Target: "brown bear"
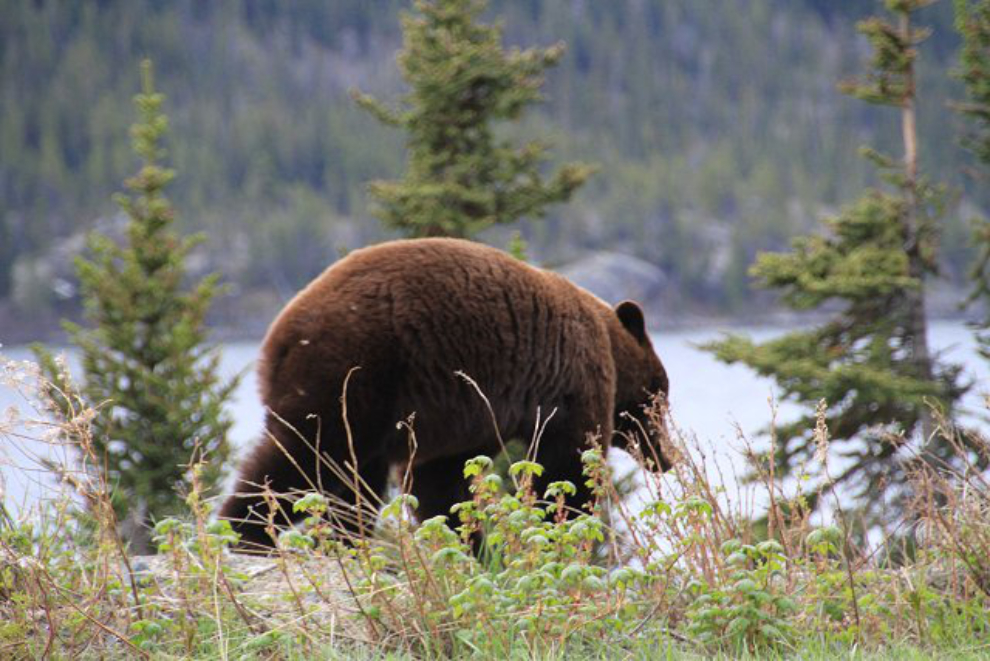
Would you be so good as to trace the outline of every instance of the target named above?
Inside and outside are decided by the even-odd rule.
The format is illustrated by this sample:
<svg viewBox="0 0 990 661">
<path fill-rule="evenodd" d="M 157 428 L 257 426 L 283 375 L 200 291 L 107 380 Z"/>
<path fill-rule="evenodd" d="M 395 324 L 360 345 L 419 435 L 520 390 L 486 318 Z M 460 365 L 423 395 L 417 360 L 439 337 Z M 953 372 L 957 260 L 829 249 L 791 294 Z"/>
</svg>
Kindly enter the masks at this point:
<svg viewBox="0 0 990 661">
<path fill-rule="evenodd" d="M 364 488 L 382 495 L 392 466 L 408 464 L 411 455 L 408 429 L 396 425 L 411 416 L 416 445 L 412 455 L 411 490 L 418 500 L 418 518 L 449 514 L 450 506 L 469 497 L 462 473 L 465 461 L 480 454 L 493 456 L 500 451 L 500 438 L 531 438 L 539 409 L 545 422 L 536 459 L 546 469 L 536 488 L 555 480 L 570 480 L 579 490 L 575 505 L 588 499 L 580 456 L 594 433 L 606 447 L 625 438 L 613 433 L 639 415 L 652 394 L 668 394 L 668 377 L 650 342 L 640 306 L 628 301 L 613 307 L 558 275 L 533 267 L 494 248 L 463 240 L 435 238 L 389 242 L 355 251 L 326 270 L 291 301 L 272 324 L 262 346 L 258 378 L 266 411 L 265 436 L 243 463 L 234 493 L 219 512 L 241 535 L 241 548 L 273 545 L 265 527 L 261 484 L 280 494 L 315 488 L 353 503 L 355 497 L 328 462 L 317 461 L 315 452 L 324 453 L 339 466 L 351 466 L 354 457 Z M 667 468 L 658 444 L 647 449 Z M 279 522 L 293 519 L 291 507 L 286 507 Z"/>
</svg>

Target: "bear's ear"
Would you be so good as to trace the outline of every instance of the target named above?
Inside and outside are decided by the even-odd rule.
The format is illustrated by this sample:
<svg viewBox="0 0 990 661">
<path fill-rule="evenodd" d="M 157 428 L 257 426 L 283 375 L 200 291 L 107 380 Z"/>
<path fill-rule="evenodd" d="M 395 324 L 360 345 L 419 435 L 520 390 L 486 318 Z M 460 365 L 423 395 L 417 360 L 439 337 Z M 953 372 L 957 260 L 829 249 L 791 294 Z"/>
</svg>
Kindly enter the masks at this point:
<svg viewBox="0 0 990 661">
<path fill-rule="evenodd" d="M 641 308 L 636 302 L 627 300 L 620 303 L 615 307 L 615 312 L 621 323 L 633 336 L 639 343 L 644 344 L 648 341 L 645 325 L 645 320 L 643 312 Z"/>
</svg>

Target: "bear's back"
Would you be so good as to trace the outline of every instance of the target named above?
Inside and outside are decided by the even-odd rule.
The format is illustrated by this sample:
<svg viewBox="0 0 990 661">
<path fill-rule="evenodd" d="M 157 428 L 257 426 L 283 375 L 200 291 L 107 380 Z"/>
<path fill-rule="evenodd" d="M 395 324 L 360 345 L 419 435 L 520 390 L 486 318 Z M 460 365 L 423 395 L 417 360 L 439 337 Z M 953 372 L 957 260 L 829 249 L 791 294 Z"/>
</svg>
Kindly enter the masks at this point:
<svg viewBox="0 0 990 661">
<path fill-rule="evenodd" d="M 282 366 L 298 386 L 301 371 L 312 365 L 320 378 L 340 379 L 340 374 L 357 365 L 367 372 L 387 372 L 400 393 L 402 411 L 454 410 L 465 403 L 450 397 L 477 397 L 456 383 L 455 372 L 464 372 L 494 402 L 511 402 L 513 410 L 497 411 L 507 426 L 519 415 L 531 416 L 536 407 L 582 380 L 610 380 L 608 338 L 603 319 L 607 305 L 557 275 L 530 266 L 498 250 L 480 244 L 454 239 L 420 239 L 389 242 L 355 251 L 326 270 L 290 302 L 268 332 L 261 367 L 261 383 L 278 383 Z M 337 374 L 326 374 L 331 366 Z"/>
<path fill-rule="evenodd" d="M 472 339 L 453 336 L 465 323 L 500 346 L 556 329 L 558 320 L 599 316 L 608 307 L 595 297 L 556 274 L 533 267 L 489 246 L 459 239 L 437 238 L 393 241 L 357 250 L 327 269 L 290 301 L 271 329 L 286 325 L 308 330 L 325 329 L 329 317 L 368 330 L 402 341 L 407 331 L 415 334 L 418 340 L 441 340 L 460 345 Z"/>
</svg>

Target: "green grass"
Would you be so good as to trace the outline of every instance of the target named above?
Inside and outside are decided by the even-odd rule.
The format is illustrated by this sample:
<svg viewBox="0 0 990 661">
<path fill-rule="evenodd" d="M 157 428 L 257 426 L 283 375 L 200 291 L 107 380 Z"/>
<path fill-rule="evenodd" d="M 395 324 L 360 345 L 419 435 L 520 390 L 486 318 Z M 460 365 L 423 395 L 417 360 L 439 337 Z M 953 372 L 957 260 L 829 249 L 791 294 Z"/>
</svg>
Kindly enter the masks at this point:
<svg viewBox="0 0 990 661">
<path fill-rule="evenodd" d="M 598 499 L 588 510 L 564 516 L 560 505 L 570 485 L 555 482 L 546 493 L 535 493 L 530 484 L 542 469 L 532 461 L 471 460 L 464 469 L 474 497 L 456 510 L 462 525 L 453 530 L 440 518 L 417 523 L 409 516 L 415 499 L 405 494 L 359 515 L 380 515 L 374 538 L 343 545 L 335 525 L 340 513 L 322 494 L 299 494 L 294 505 L 307 519 L 291 531 L 271 530 L 279 551 L 269 558 L 244 558 L 228 551 L 235 538 L 228 523 L 212 521 L 212 505 L 201 497 L 199 464 L 189 467 L 193 486 L 182 512 L 155 525 L 156 557 L 129 556 L 112 490 L 98 469 L 89 422 L 97 412 L 81 410 L 71 419 L 0 426 L 0 443 L 22 444 L 24 431 L 70 447 L 75 465 L 49 466 L 69 482 L 77 498 L 61 495 L 17 516 L 0 508 L 0 658 L 444 659 L 448 658 L 551 659 L 683 659 L 742 658 L 865 659 L 990 658 L 990 489 L 978 469 L 937 466 L 918 470 L 912 507 L 892 529 L 899 532 L 871 544 L 858 537 L 847 515 L 806 515 L 807 497 L 770 480 L 752 487 L 772 492 L 770 511 L 750 512 L 728 501 L 694 458 L 699 454 L 675 432 L 665 440 L 682 459 L 666 476 L 647 476 L 645 505 L 630 507 L 598 448 L 585 452 L 586 477 Z M 3 378 L 26 393 L 39 376 L 21 363 L 3 366 Z M 660 401 L 651 412 L 655 433 L 673 428 Z M 471 534 L 481 531 L 487 541 L 479 556 L 471 551 Z M 817 496 L 832 498 L 826 482 Z"/>
</svg>

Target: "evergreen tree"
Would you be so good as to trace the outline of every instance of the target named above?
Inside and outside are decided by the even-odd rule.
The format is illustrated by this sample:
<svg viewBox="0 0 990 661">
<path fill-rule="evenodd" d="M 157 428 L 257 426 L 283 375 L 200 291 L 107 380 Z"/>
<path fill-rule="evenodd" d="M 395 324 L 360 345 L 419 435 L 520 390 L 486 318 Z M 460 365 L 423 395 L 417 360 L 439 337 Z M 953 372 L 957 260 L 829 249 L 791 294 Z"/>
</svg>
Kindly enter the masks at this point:
<svg viewBox="0 0 990 661">
<path fill-rule="evenodd" d="M 897 486 L 903 483 L 912 452 L 924 445 L 927 457 L 950 460 L 950 449 L 938 433 L 929 407 L 936 406 L 949 418 L 965 388 L 959 384 L 959 366 L 942 364 L 928 350 L 924 294 L 926 280 L 935 274 L 937 223 L 944 210 L 946 191 L 918 174 L 918 145 L 915 122 L 917 46 L 928 34 L 911 26 L 911 16 L 929 0 L 885 0 L 894 22 L 874 16 L 857 24 L 874 49 L 871 67 L 866 77 L 842 85 L 843 91 L 866 101 L 900 110 L 904 156 L 898 160 L 867 149 L 865 153 L 879 168 L 887 187 L 871 189 L 826 223 L 827 233 L 797 238 L 791 252 L 760 255 L 750 272 L 766 287 L 782 290 L 784 303 L 797 310 L 817 309 L 828 303 L 841 302 L 842 310 L 833 320 L 811 330 L 793 332 L 759 345 L 743 337 L 731 336 L 705 347 L 726 363 L 741 362 L 776 380 L 785 398 L 804 404 L 807 414 L 779 431 L 776 463 L 786 473 L 815 455 L 815 408 L 820 399 L 829 403 L 827 416 L 832 443 L 840 443 L 847 459 L 833 480 L 858 488 L 857 497 L 865 515 L 876 515 L 882 486 L 894 485 L 894 510 L 905 504 L 896 500 Z"/>
<path fill-rule="evenodd" d="M 125 182 L 132 194 L 119 194 L 114 198 L 129 219 L 125 246 L 96 233 L 89 236 L 90 259 L 80 258 L 76 265 L 87 318 L 92 328 L 65 323 L 72 342 L 80 349 L 85 380 L 81 395 L 88 404 L 101 410 L 93 421 L 94 445 L 105 458 L 109 482 L 115 486 L 114 500 L 120 519 L 129 521 L 131 546 L 142 551 L 146 548 L 148 523 L 179 510 L 187 463 L 192 459 L 210 459 L 202 481 L 208 487 L 219 487 L 230 448 L 226 437 L 232 421 L 222 408 L 238 380 L 222 382 L 218 374 L 220 352 L 206 343 L 205 314 L 217 290 L 217 275 L 208 276 L 191 288 L 185 285 L 185 259 L 200 237 L 181 238 L 173 231 L 174 211 L 164 192 L 175 172 L 159 165 L 166 153 L 160 144 L 169 124 L 161 109 L 164 97 L 154 91 L 150 61 L 142 64 L 142 93 L 134 97 L 141 119 L 132 129 L 133 145 L 143 164 L 137 174 Z M 59 380 L 50 356 L 38 349 L 39 357 L 55 383 Z"/>
<path fill-rule="evenodd" d="M 378 205 L 377 212 L 385 224 L 413 236 L 446 236 L 469 237 L 491 224 L 512 222 L 524 216 L 540 216 L 547 205 L 567 200 L 592 172 L 588 165 L 567 164 L 547 180 L 541 173 L 541 165 L 546 158 L 546 145 L 533 141 L 517 149 L 495 135 L 496 122 L 517 120 L 527 105 L 539 100 L 544 71 L 558 61 L 563 49 L 559 45 L 547 49 L 503 50 L 500 26 L 479 24 L 478 19 L 485 6 L 484 0 L 416 0 L 415 13 L 403 16 L 404 47 L 397 58 L 400 69 L 411 90 L 404 98 L 404 108 L 395 111 L 365 94 L 355 94 L 358 102 L 385 123 L 405 130 L 409 155 L 405 177 L 399 181 L 375 181 L 369 188 Z"/>
<path fill-rule="evenodd" d="M 956 26 L 962 38 L 962 46 L 959 53 L 959 67 L 956 74 L 964 83 L 968 98 L 966 102 L 957 104 L 956 108 L 971 121 L 972 128 L 963 140 L 963 144 L 985 168 L 990 168 L 990 0 L 978 0 L 974 4 L 968 0 L 955 0 Z M 982 302 L 984 306 L 984 318 L 976 324 L 976 335 L 982 356 L 990 360 L 990 221 L 976 218 L 973 222 L 973 241 L 978 251 L 971 273 L 974 286 L 969 302 Z M 974 175 L 984 182 L 987 177 L 986 172 L 978 171 Z"/>
</svg>

